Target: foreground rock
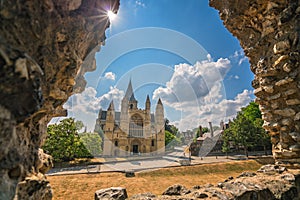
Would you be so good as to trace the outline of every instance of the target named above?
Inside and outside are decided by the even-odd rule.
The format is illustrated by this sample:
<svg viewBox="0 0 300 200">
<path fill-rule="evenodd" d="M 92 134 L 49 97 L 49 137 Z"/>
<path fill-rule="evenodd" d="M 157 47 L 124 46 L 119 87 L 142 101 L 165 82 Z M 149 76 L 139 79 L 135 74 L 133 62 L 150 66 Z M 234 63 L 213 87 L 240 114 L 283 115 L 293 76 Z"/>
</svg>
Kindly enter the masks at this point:
<svg viewBox="0 0 300 200">
<path fill-rule="evenodd" d="M 44 174 L 52 165 L 51 158 L 46 156 L 39 149 L 43 143 L 46 136 L 45 132 L 47 123 L 55 116 L 66 116 L 66 111 L 61 107 L 72 94 L 83 90 L 85 83 L 83 76 L 85 72 L 95 69 L 94 55 L 105 38 L 104 31 L 110 25 L 106 12 L 109 7 L 115 12 L 118 10 L 119 0 L 40 0 L 18 1 L 1 1 L 0 12 L 0 84 L 0 195 L 0 199 L 10 200 L 14 198 L 17 186 L 20 181 L 17 199 L 51 199 L 52 195 L 51 189 Z"/>
<path fill-rule="evenodd" d="M 200 199 L 208 199 L 231 200 L 251 200 L 255 199 L 260 200 L 300 200 L 300 170 L 287 170 L 286 168 L 274 165 L 268 165 L 262 167 L 257 173 L 249 172 L 245 172 L 243 173 L 235 179 L 231 177 L 224 181 L 215 185 L 195 186 L 189 190 L 182 185 L 175 185 L 168 188 L 166 190 L 161 196 L 156 196 L 150 193 L 135 195 L 128 199 L 151 200 L 170 200 L 183 199 L 187 200 Z"/>
<path fill-rule="evenodd" d="M 190 189 L 189 191 L 186 187 L 179 184 L 174 184 L 176 185 L 171 186 L 168 188 L 166 190 L 163 194 L 164 195 L 173 196 L 180 195 L 184 195 L 190 193 Z"/>
<path fill-rule="evenodd" d="M 255 75 L 252 85 L 255 89 L 254 93 L 257 97 L 256 101 L 258 102 L 263 115 L 264 127 L 270 133 L 273 146 L 273 154 L 278 164 L 300 168 L 300 65 L 300 36 L 299 32 L 300 26 L 300 2 L 297 0 L 267 0 L 269 1 L 255 0 L 248 1 L 242 0 L 210 0 L 210 5 L 219 10 L 220 17 L 223 21 L 225 26 L 233 35 L 237 37 L 251 65 L 251 69 Z"/>
<path fill-rule="evenodd" d="M 95 200 L 113 200 L 111 199 L 118 200 L 124 200 L 128 198 L 127 193 L 125 188 L 119 187 L 110 187 L 112 188 L 102 189 L 95 192 Z"/>
</svg>

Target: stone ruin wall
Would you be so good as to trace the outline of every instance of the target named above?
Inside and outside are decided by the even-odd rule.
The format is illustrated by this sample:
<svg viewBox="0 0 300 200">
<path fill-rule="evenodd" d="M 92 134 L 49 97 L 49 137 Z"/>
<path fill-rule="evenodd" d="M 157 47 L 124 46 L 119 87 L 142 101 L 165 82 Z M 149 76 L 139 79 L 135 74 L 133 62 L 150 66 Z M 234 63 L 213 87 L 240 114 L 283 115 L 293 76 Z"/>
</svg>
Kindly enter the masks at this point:
<svg viewBox="0 0 300 200">
<path fill-rule="evenodd" d="M 0 174 L 1 178 L 0 187 L 0 199 L 13 199 L 19 182 L 18 199 L 52 199 L 51 187 L 43 174 L 51 165 L 51 159 L 39 149 L 45 138 L 46 125 L 52 117 L 66 115 L 66 111 L 62 107 L 70 95 L 83 89 L 85 85 L 83 77 L 84 72 L 94 70 L 95 65 L 94 54 L 98 47 L 105 39 L 104 31 L 110 25 L 104 11 L 110 4 L 116 12 L 120 3 L 116 0 L 46 0 L 40 1 L 36 0 L 26 1 L 19 0 L 15 1 L 1 1 L 0 8 L 0 81 Z M 253 85 L 265 122 L 264 127 L 271 133 L 273 146 L 273 154 L 278 163 L 290 165 L 299 167 L 300 159 L 299 135 L 300 131 L 300 108 L 299 41 L 300 27 L 299 23 L 300 3 L 296 0 L 253 0 L 249 1 L 239 0 L 210 0 L 210 5 L 220 10 L 220 16 L 228 30 L 238 38 L 251 64 L 251 69 L 255 75 Z"/>
<path fill-rule="evenodd" d="M 210 0 L 210 5 L 218 10 L 221 18 L 225 26 L 233 35 L 237 37 L 246 55 L 249 59 L 251 65 L 251 69 L 255 75 L 252 85 L 255 89 L 254 93 L 263 115 L 264 127 L 270 134 L 273 147 L 273 155 L 278 164 L 300 167 L 300 40 L 300 0 L 253 0 L 249 1 L 239 0 Z"/>
<path fill-rule="evenodd" d="M 82 91 L 85 86 L 84 73 L 95 69 L 94 55 L 105 38 L 105 30 L 110 25 L 106 12 L 110 8 L 116 13 L 120 4 L 118 0 L 36 0 L 25 1 L 21 0 L 14 1 L 0 1 L 0 97 L 1 101 L 0 108 L 0 199 L 13 199 L 15 194 L 17 184 L 19 183 L 17 195 L 19 199 L 52 199 L 52 192 L 44 174 L 52 165 L 51 158 L 43 153 L 39 148 L 45 138 L 46 127 L 51 118 L 57 116 L 66 116 L 66 111 L 61 107 L 73 93 Z"/>
</svg>

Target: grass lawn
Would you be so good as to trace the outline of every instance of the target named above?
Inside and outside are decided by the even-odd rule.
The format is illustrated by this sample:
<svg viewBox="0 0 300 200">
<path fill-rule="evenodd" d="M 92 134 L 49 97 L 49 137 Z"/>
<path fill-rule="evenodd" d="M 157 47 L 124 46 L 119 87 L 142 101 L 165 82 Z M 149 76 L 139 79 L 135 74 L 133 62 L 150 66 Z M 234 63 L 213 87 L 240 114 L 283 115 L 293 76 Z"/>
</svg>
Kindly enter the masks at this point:
<svg viewBox="0 0 300 200">
<path fill-rule="evenodd" d="M 125 187 L 129 196 L 139 193 L 152 192 L 153 194 L 160 195 L 168 187 L 174 184 L 181 184 L 189 188 L 190 188 L 196 185 L 202 185 L 210 183 L 215 184 L 224 180 L 231 176 L 235 177 L 244 171 L 255 171 L 262 166 L 254 160 L 248 160 L 246 161 L 235 161 L 226 163 L 210 164 L 182 167 L 166 168 L 153 171 L 143 172 L 136 173 L 136 177 L 127 178 L 121 173 L 111 173 L 91 174 L 56 176 L 49 176 L 48 179 L 50 181 L 54 194 L 54 200 L 66 200 L 70 199 L 75 200 L 87 200 L 94 199 L 94 192 L 99 189 L 111 187 Z"/>
</svg>

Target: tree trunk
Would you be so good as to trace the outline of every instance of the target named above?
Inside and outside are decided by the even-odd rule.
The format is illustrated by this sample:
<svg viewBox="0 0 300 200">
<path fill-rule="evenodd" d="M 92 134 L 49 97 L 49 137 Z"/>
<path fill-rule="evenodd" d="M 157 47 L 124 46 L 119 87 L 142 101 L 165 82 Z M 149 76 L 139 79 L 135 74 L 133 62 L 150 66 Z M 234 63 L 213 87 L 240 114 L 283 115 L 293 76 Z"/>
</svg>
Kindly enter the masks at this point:
<svg viewBox="0 0 300 200">
<path fill-rule="evenodd" d="M 248 158 L 248 150 L 246 146 L 244 146 L 244 151 L 247 158 Z"/>
<path fill-rule="evenodd" d="M 267 149 L 265 144 L 264 146 L 264 152 L 267 157 Z"/>
</svg>

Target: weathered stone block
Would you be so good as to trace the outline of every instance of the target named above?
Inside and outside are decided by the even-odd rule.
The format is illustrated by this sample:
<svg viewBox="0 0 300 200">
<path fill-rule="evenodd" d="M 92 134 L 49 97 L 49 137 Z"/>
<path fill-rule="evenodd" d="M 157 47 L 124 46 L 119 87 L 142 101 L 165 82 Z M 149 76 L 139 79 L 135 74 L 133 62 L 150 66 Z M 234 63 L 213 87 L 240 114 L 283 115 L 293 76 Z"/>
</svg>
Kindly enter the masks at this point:
<svg viewBox="0 0 300 200">
<path fill-rule="evenodd" d="M 287 55 L 283 55 L 281 56 L 274 62 L 273 67 L 274 68 L 275 68 L 284 61 L 288 59 L 290 57 Z"/>
<path fill-rule="evenodd" d="M 300 144 L 296 144 L 291 146 L 288 148 L 293 152 L 300 152 Z M 295 157 L 297 154 L 294 154 Z"/>
<path fill-rule="evenodd" d="M 286 104 L 289 105 L 296 105 L 300 104 L 300 100 L 298 99 L 288 99 L 290 100 L 286 100 Z"/>
<path fill-rule="evenodd" d="M 267 96 L 266 98 L 268 101 L 277 99 L 282 96 L 280 95 L 282 94 L 278 93 L 276 94 L 271 96 Z"/>
<path fill-rule="evenodd" d="M 264 86 L 263 88 L 266 92 L 271 93 L 275 92 L 274 91 L 274 87 L 272 86 Z"/>
<path fill-rule="evenodd" d="M 179 184 L 175 184 L 175 185 L 169 187 L 164 191 L 162 195 L 166 195 L 170 196 L 177 195 L 182 195 L 190 193 L 190 189 L 189 191 L 185 186 Z"/>
<path fill-rule="evenodd" d="M 274 113 L 282 116 L 289 117 L 293 117 L 296 113 L 293 109 L 289 108 L 285 108 L 287 109 L 279 110 L 275 110 Z"/>
<path fill-rule="evenodd" d="M 289 73 L 292 69 L 291 65 L 288 63 L 286 63 L 283 65 L 283 69 L 284 71 Z"/>
<path fill-rule="evenodd" d="M 287 118 L 283 119 L 281 122 L 282 124 L 287 126 L 291 125 L 293 121 L 291 120 L 293 119 Z"/>
<path fill-rule="evenodd" d="M 286 91 L 285 90 L 283 94 L 286 96 L 288 96 L 296 93 L 298 91 L 295 89 L 290 89 Z"/>
<path fill-rule="evenodd" d="M 289 83 L 293 82 L 293 79 L 289 78 L 285 79 L 279 81 L 274 84 L 277 86 L 282 86 Z"/>
<path fill-rule="evenodd" d="M 109 188 L 98 190 L 95 193 L 95 200 L 124 200 L 128 198 L 127 192 L 125 188 L 119 187 L 113 187 Z"/>
<path fill-rule="evenodd" d="M 295 115 L 294 120 L 297 121 L 295 120 L 300 120 L 300 112 L 299 112 Z"/>
<path fill-rule="evenodd" d="M 290 42 L 287 40 L 283 40 L 285 41 L 281 41 L 275 44 L 273 48 L 274 54 L 277 54 L 285 52 L 289 50 L 290 50 Z"/>
</svg>

